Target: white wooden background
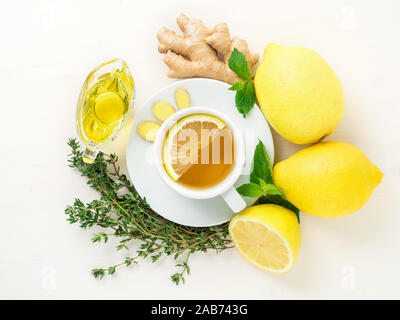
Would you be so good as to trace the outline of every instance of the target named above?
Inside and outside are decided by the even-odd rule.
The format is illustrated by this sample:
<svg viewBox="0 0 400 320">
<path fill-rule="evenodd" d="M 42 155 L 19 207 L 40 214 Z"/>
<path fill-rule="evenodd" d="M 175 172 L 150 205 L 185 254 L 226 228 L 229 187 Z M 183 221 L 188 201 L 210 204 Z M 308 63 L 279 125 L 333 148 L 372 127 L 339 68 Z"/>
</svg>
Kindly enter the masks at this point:
<svg viewBox="0 0 400 320">
<path fill-rule="evenodd" d="M 252 298 L 259 299 L 298 298 L 400 298 L 399 289 L 400 248 L 398 199 L 400 188 L 400 117 L 399 58 L 400 2 L 395 0 L 273 1 L 172 0 L 164 1 L 22 1 L 0 0 L 0 130 L 1 134 L 0 223 L 0 298 L 171 298 L 176 299 L 199 298 Z M 227 22 L 233 35 L 246 39 L 252 50 L 261 54 L 268 43 L 308 46 L 319 52 L 332 66 L 343 84 L 346 106 L 343 119 L 330 139 L 347 141 L 361 148 L 384 173 L 383 181 L 365 207 L 355 214 L 343 218 L 323 219 L 302 214 L 302 248 L 295 267 L 286 275 L 269 274 L 255 268 L 242 259 L 234 249 L 220 254 L 196 254 L 191 260 L 192 273 L 184 286 L 176 287 L 168 278 L 175 271 L 173 261 L 165 258 L 158 263 L 143 262 L 129 269 L 123 268 L 113 277 L 98 281 L 89 276 L 90 268 L 111 265 L 124 258 L 125 253 L 116 253 L 113 242 L 106 245 L 90 243 L 91 233 L 66 223 L 63 209 L 77 197 L 89 201 L 97 196 L 77 173 L 66 166 L 67 137 L 75 137 L 75 106 L 81 85 L 88 72 L 100 63 L 116 57 L 123 57 L 130 66 L 137 85 L 136 109 L 154 92 L 174 80 L 166 78 L 167 69 L 157 51 L 156 33 L 163 25 L 176 30 L 175 17 L 181 12 L 203 19 L 210 27 L 220 22 Z M 274 135 L 276 146 L 276 161 L 284 158 L 300 148 Z M 118 152 L 123 160 L 128 134 L 128 129 L 110 149 Z"/>
</svg>

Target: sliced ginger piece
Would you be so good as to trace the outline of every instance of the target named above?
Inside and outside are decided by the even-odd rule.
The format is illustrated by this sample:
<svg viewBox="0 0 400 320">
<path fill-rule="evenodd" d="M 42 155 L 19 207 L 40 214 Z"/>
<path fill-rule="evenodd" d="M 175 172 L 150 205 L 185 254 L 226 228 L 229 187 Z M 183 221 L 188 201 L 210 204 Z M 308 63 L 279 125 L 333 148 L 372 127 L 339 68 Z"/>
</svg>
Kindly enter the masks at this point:
<svg viewBox="0 0 400 320">
<path fill-rule="evenodd" d="M 177 106 L 179 110 L 184 109 L 190 106 L 190 97 L 188 91 L 184 88 L 177 88 L 175 92 L 175 101 Z"/>
<path fill-rule="evenodd" d="M 176 112 L 175 108 L 169 103 L 164 101 L 159 101 L 153 105 L 152 112 L 155 118 L 160 121 L 163 122 Z"/>
<path fill-rule="evenodd" d="M 137 131 L 140 136 L 144 139 L 150 142 L 154 142 L 157 133 L 161 125 L 157 123 L 152 121 L 142 121 L 137 127 Z"/>
<path fill-rule="evenodd" d="M 259 58 L 258 54 L 250 53 L 247 42 L 243 40 L 235 37 L 231 38 L 227 24 L 223 23 L 216 25 L 214 29 L 209 30 L 201 20 L 190 18 L 183 14 L 180 14 L 177 19 L 177 23 L 183 34 L 183 37 L 166 28 L 162 28 L 157 35 L 159 42 L 158 52 L 165 54 L 164 62 L 169 68 L 168 76 L 172 78 L 183 78 L 204 77 L 224 81 L 231 84 L 241 80 L 228 66 L 228 61 L 233 50 L 236 48 L 245 55 L 250 69 L 257 63 Z"/>
</svg>

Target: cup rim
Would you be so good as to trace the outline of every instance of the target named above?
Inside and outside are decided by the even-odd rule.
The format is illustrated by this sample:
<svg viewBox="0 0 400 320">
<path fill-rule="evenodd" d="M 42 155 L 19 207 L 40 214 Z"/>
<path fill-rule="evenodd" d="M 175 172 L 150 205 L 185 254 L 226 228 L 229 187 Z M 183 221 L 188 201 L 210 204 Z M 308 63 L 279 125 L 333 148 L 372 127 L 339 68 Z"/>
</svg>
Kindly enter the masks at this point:
<svg viewBox="0 0 400 320">
<path fill-rule="evenodd" d="M 228 116 L 209 107 L 195 106 L 178 111 L 168 118 L 161 126 L 157 133 L 154 143 L 154 157 L 157 170 L 162 179 L 174 190 L 178 193 L 186 197 L 196 199 L 206 199 L 218 196 L 229 190 L 234 184 L 240 176 L 243 170 L 245 159 L 243 138 L 239 129 Z M 165 137 L 171 125 L 180 119 L 188 115 L 198 113 L 209 114 L 219 118 L 225 122 L 232 131 L 234 138 L 234 147 L 235 163 L 233 168 L 226 178 L 219 183 L 211 187 L 202 189 L 196 189 L 187 187 L 173 181 L 166 172 L 163 165 L 162 150 Z"/>
</svg>

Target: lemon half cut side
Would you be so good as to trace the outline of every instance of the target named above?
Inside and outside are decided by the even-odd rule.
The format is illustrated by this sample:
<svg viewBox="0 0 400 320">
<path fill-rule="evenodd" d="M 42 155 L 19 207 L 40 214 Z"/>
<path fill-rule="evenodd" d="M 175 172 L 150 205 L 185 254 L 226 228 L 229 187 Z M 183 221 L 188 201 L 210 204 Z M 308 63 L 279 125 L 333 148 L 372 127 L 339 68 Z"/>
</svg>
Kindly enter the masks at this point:
<svg viewBox="0 0 400 320">
<path fill-rule="evenodd" d="M 243 257 L 248 261 L 260 269 L 275 273 L 286 273 L 292 268 L 297 257 L 300 246 L 301 239 L 300 228 L 294 213 L 288 209 L 274 204 L 263 204 L 251 207 L 243 211 L 233 218 L 229 226 L 229 232 L 235 246 Z"/>
</svg>

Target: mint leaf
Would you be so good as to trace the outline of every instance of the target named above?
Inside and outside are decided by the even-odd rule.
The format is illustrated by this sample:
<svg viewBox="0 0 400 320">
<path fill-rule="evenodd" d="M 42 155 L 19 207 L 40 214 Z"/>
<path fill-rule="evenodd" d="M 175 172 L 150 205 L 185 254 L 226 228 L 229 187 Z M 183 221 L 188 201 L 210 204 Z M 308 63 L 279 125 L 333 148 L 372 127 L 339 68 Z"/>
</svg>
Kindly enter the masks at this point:
<svg viewBox="0 0 400 320">
<path fill-rule="evenodd" d="M 299 223 L 300 223 L 300 214 L 299 209 L 287 200 L 282 198 L 280 195 L 263 195 L 265 196 L 261 196 L 258 200 L 258 204 L 274 204 L 279 205 L 288 209 L 294 212 L 296 216 Z"/>
<path fill-rule="evenodd" d="M 238 50 L 235 47 L 228 61 L 228 65 L 230 69 L 236 73 L 237 75 L 245 80 L 249 80 L 251 78 L 251 74 L 248 65 L 245 55 Z"/>
<path fill-rule="evenodd" d="M 248 183 L 250 184 L 245 184 L 237 188 L 238 193 L 246 197 L 252 197 L 256 198 L 261 197 L 264 193 L 263 188 L 258 185 L 253 183 Z"/>
<path fill-rule="evenodd" d="M 256 182 L 263 190 L 265 195 L 266 191 L 267 193 L 268 185 L 263 179 L 257 178 L 257 182 Z"/>
<path fill-rule="evenodd" d="M 239 81 L 235 83 L 228 89 L 234 91 L 238 91 L 243 90 L 244 84 L 245 86 L 245 81 Z"/>
<path fill-rule="evenodd" d="M 263 180 L 259 178 L 258 179 L 259 183 L 258 184 L 260 185 L 264 192 L 264 195 L 279 195 L 284 199 L 286 199 L 286 197 L 284 193 L 276 186 L 273 184 L 267 183 Z"/>
<path fill-rule="evenodd" d="M 253 108 L 255 101 L 255 91 L 254 84 L 250 81 L 245 81 L 242 88 L 236 92 L 235 100 L 235 104 L 239 112 L 245 117 L 248 112 Z"/>
<path fill-rule="evenodd" d="M 282 198 L 286 200 L 286 196 L 285 195 L 278 187 L 273 184 L 267 184 L 267 188 L 266 193 L 268 195 L 278 195 L 282 197 Z"/>
<path fill-rule="evenodd" d="M 253 163 L 253 167 L 252 171 L 250 175 L 250 181 L 253 183 L 258 183 L 259 179 L 263 180 L 268 184 L 273 184 L 272 170 L 272 166 L 267 152 L 264 145 L 260 139 L 256 147 L 254 154 Z"/>
</svg>

